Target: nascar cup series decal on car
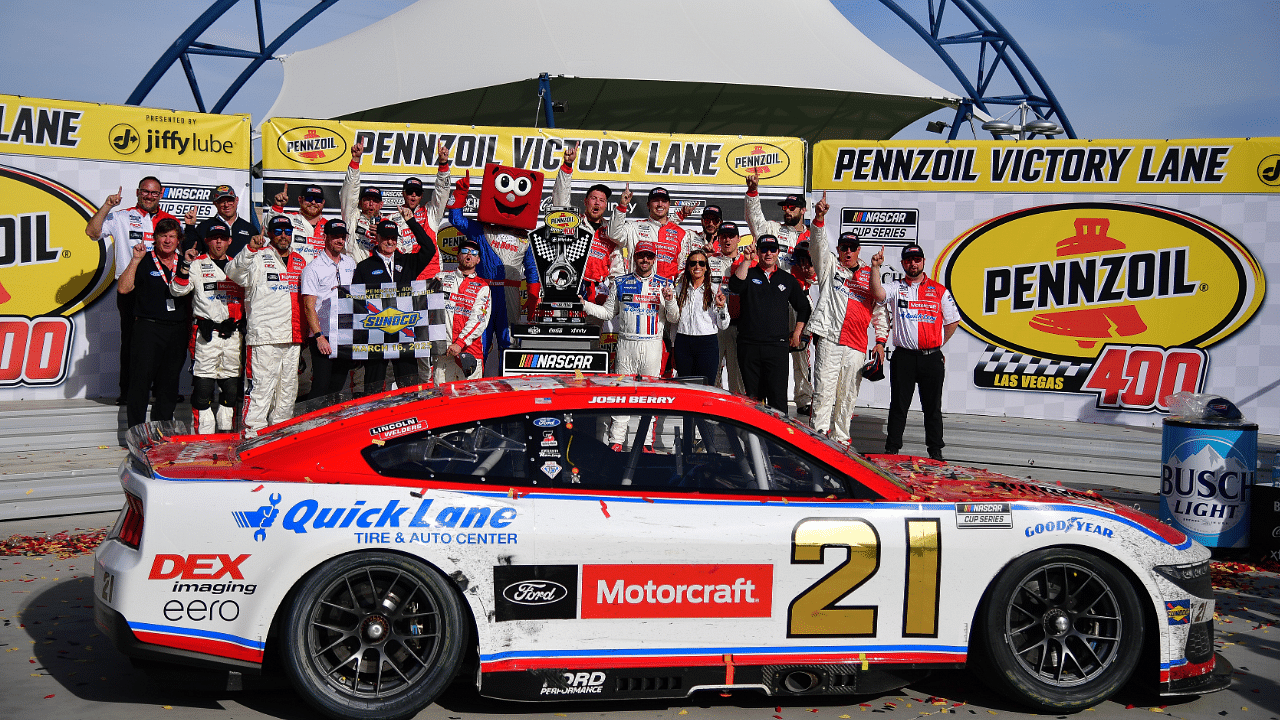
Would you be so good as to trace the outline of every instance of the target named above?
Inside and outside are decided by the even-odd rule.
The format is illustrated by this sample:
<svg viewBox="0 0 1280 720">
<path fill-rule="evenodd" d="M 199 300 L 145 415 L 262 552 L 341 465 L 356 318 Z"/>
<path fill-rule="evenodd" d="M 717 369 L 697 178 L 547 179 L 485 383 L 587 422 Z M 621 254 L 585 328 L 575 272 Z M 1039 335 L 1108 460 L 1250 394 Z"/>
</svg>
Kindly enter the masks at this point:
<svg viewBox="0 0 1280 720">
<path fill-rule="evenodd" d="M 280 134 L 277 144 L 280 153 L 286 158 L 304 164 L 324 164 L 344 159 L 348 151 L 347 141 L 340 135 L 330 129 L 318 127 L 294 127 Z"/>
<path fill-rule="evenodd" d="M 935 274 L 952 292 L 967 330 L 991 345 L 974 371 L 975 385 L 986 388 L 1095 394 L 1099 408 L 1165 410 L 1164 399 L 1178 390 L 1202 392 L 1208 357 L 1204 350 L 1232 335 L 1255 315 L 1266 292 L 1261 266 L 1237 238 L 1205 220 L 1177 210 L 1149 205 L 1093 202 L 1042 206 L 1017 211 L 986 221 L 952 241 L 938 259 Z M 1017 363 L 1005 358 L 1014 353 L 1031 355 Z"/>
<path fill-rule="evenodd" d="M 1013 528 L 1011 503 L 956 503 L 955 507 L 957 528 Z"/>
</svg>

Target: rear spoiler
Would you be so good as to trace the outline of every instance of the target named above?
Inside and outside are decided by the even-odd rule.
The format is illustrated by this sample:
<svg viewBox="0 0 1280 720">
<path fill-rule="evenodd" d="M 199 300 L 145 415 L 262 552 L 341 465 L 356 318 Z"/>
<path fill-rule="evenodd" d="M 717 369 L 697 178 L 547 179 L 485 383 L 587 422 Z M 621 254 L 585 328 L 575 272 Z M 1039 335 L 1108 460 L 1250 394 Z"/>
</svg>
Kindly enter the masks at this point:
<svg viewBox="0 0 1280 720">
<path fill-rule="evenodd" d="M 130 456 L 130 461 L 135 472 L 149 478 L 154 476 L 146 451 L 152 446 L 167 441 L 174 436 L 190 434 L 186 422 L 171 420 L 169 421 L 154 421 L 138 424 L 127 431 L 125 437 Z"/>
</svg>

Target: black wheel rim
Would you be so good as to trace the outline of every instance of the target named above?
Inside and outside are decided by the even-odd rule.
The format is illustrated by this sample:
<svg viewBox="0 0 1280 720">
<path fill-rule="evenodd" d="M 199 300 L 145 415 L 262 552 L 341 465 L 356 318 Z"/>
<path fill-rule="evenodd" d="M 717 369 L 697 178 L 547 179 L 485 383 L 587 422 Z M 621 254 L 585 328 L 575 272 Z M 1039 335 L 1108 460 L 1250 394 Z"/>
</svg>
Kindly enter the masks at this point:
<svg viewBox="0 0 1280 720">
<path fill-rule="evenodd" d="M 1019 582 L 1006 610 L 1004 640 L 1023 669 L 1045 684 L 1057 687 L 1072 687 L 1086 683 L 1100 675 L 1115 661 L 1125 628 L 1116 595 L 1102 576 L 1085 566 L 1069 563 L 1041 566 L 1027 575 Z"/>
<path fill-rule="evenodd" d="M 328 584 L 318 596 L 309 614 L 306 632 L 306 654 L 316 673 L 325 678 L 331 687 L 348 697 L 364 699 L 387 699 L 409 690 L 434 667 L 441 650 L 439 607 L 431 591 L 422 580 L 398 568 L 371 565 L 350 571 Z"/>
</svg>

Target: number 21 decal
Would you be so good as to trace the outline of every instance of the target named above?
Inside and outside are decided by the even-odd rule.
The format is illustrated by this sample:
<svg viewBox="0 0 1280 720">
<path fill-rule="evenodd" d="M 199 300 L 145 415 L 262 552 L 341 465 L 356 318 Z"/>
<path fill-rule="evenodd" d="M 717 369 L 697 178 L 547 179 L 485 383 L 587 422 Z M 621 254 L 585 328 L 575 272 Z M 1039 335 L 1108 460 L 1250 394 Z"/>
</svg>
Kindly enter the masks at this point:
<svg viewBox="0 0 1280 720">
<path fill-rule="evenodd" d="M 791 564 L 823 564 L 825 548 L 844 548 L 847 554 L 841 563 L 795 598 L 788 608 L 788 637 L 873 637 L 877 636 L 878 605 L 834 606 L 873 577 L 880 568 L 881 542 L 876 529 L 865 520 L 854 518 L 807 518 L 799 522 L 792 531 Z M 904 580 L 902 633 L 904 637 L 937 637 L 941 557 L 940 520 L 933 518 L 905 519 L 906 543 L 906 571 Z"/>
</svg>

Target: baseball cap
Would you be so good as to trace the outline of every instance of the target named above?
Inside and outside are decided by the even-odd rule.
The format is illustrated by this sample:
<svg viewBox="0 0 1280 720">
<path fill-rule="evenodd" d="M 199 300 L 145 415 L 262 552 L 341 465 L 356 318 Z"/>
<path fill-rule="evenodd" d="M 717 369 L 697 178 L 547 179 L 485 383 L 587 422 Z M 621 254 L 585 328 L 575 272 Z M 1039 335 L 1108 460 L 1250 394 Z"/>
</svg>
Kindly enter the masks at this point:
<svg viewBox="0 0 1280 720">
<path fill-rule="evenodd" d="M 342 236 L 346 236 L 349 231 L 345 221 L 336 218 L 327 221 L 324 226 L 326 235 L 330 237 Z"/>
<path fill-rule="evenodd" d="M 668 192 L 665 188 L 659 186 L 654 188 L 649 193 L 647 198 L 651 201 L 657 199 L 663 199 L 670 200 L 670 196 Z"/>
<path fill-rule="evenodd" d="M 806 241 L 797 245 L 793 253 L 793 260 L 796 261 L 803 259 L 812 263 L 810 252 L 810 243 Z"/>
<path fill-rule="evenodd" d="M 268 232 L 273 232 L 283 230 L 287 230 L 292 231 L 293 227 L 289 218 L 282 215 L 278 215 L 271 218 L 267 225 Z"/>
<path fill-rule="evenodd" d="M 768 234 L 760 235 L 756 240 L 757 249 L 762 251 L 771 249 L 775 250 L 779 248 L 779 244 L 776 236 Z"/>
<path fill-rule="evenodd" d="M 864 365 L 862 369 L 862 378 L 871 381 L 878 381 L 884 379 L 883 364 L 878 355 L 871 354 L 870 358 Z"/>
<path fill-rule="evenodd" d="M 478 242 L 470 237 L 466 236 L 461 236 L 458 242 L 458 250 L 465 248 L 470 248 L 474 250 L 478 253 L 480 250 L 480 246 Z"/>
<path fill-rule="evenodd" d="M 368 197 L 372 197 L 379 201 L 382 201 L 382 194 L 380 189 L 376 187 L 365 187 L 361 193 L 361 199 Z"/>
<path fill-rule="evenodd" d="M 231 237 L 231 229 L 224 223 L 220 222 L 212 223 L 206 233 L 206 238 L 221 237 Z"/>
<path fill-rule="evenodd" d="M 386 239 L 395 238 L 399 236 L 399 229 L 396 223 L 392 220 L 388 218 L 384 218 L 377 223 L 376 228 L 376 232 L 379 237 Z"/>
<path fill-rule="evenodd" d="M 237 196 L 233 188 L 230 185 L 224 184 L 214 188 L 212 195 L 213 200 L 216 201 L 228 197 L 235 199 Z"/>
<path fill-rule="evenodd" d="M 709 215 L 713 215 L 720 219 L 723 215 L 720 206 L 712 204 L 708 204 L 704 209 L 702 213 L 703 218 Z"/>
<path fill-rule="evenodd" d="M 837 247 L 839 248 L 848 245 L 854 246 L 855 248 L 860 247 L 860 238 L 856 232 L 845 232 L 840 234 L 837 241 Z"/>
<path fill-rule="evenodd" d="M 778 203 L 779 206 L 793 205 L 802 208 L 808 207 L 804 195 L 795 194 L 791 194 L 786 196 L 783 200 Z"/>
<path fill-rule="evenodd" d="M 478 361 L 472 354 L 463 352 L 456 357 L 456 361 L 464 374 L 468 376 L 475 372 L 478 365 Z"/>
<path fill-rule="evenodd" d="M 635 247 L 633 255 L 638 255 L 645 253 L 656 256 L 656 251 L 653 243 L 646 241 L 640 241 Z"/>
<path fill-rule="evenodd" d="M 324 193 L 322 188 L 317 185 L 312 185 L 304 188 L 301 193 L 301 197 L 305 199 L 311 199 L 322 202 L 324 199 Z"/>
<path fill-rule="evenodd" d="M 403 190 L 406 191 L 414 190 L 419 192 L 419 193 L 423 191 L 423 183 L 419 178 L 413 177 L 409 177 L 403 181 Z"/>
<path fill-rule="evenodd" d="M 736 223 L 729 221 L 723 221 L 717 229 L 717 235 L 734 236 L 740 235 Z"/>
<path fill-rule="evenodd" d="M 904 247 L 901 254 L 901 258 L 904 260 L 910 257 L 918 257 L 922 259 L 925 257 L 924 253 L 921 247 L 917 244 L 912 243 Z"/>
</svg>

